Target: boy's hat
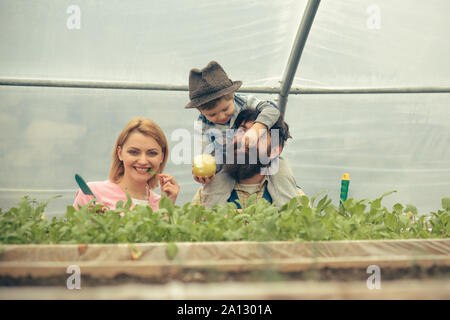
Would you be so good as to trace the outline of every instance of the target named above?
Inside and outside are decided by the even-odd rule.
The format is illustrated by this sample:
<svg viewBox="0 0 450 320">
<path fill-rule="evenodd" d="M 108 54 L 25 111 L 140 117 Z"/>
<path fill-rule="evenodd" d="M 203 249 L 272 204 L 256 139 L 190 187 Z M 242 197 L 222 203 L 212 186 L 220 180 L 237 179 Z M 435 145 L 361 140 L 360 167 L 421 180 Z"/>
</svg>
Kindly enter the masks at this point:
<svg viewBox="0 0 450 320">
<path fill-rule="evenodd" d="M 211 61 L 206 67 L 201 70 L 195 68 L 190 71 L 189 80 L 189 90 L 190 102 L 184 108 L 196 108 L 208 102 L 235 91 L 242 85 L 242 81 L 231 81 L 221 66 L 215 61 Z"/>
</svg>

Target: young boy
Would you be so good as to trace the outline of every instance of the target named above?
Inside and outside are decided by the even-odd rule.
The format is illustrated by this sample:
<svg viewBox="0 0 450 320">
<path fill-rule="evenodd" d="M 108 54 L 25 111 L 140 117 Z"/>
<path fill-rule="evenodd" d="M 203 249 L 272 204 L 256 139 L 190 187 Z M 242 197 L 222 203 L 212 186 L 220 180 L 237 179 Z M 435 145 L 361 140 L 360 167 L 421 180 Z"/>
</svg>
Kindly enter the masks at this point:
<svg viewBox="0 0 450 320">
<path fill-rule="evenodd" d="M 200 114 L 197 122 L 201 124 L 201 128 L 196 128 L 196 135 L 201 135 L 202 139 L 202 153 L 214 154 L 216 150 L 225 151 L 226 130 L 234 128 L 234 122 L 241 111 L 247 108 L 252 108 L 256 109 L 260 112 L 253 126 L 246 132 L 245 137 L 246 145 L 250 147 L 255 146 L 258 138 L 269 128 L 271 128 L 280 117 L 280 112 L 276 104 L 270 101 L 262 101 L 253 96 L 245 96 L 234 93 L 242 85 L 242 81 L 231 81 L 221 66 L 216 61 L 211 61 L 204 69 L 191 69 L 189 77 L 189 91 L 190 101 L 185 108 L 197 108 Z M 290 183 L 289 189 L 293 192 L 297 193 L 297 187 L 290 168 L 284 160 L 280 158 L 278 171 L 273 175 L 277 179 L 284 179 L 288 176 Z M 206 185 L 210 183 L 214 177 L 214 175 L 210 177 L 202 177 L 194 176 L 194 180 L 198 182 Z M 223 165 L 218 163 L 216 173 L 222 169 Z M 217 139 L 217 132 L 222 139 Z"/>
</svg>

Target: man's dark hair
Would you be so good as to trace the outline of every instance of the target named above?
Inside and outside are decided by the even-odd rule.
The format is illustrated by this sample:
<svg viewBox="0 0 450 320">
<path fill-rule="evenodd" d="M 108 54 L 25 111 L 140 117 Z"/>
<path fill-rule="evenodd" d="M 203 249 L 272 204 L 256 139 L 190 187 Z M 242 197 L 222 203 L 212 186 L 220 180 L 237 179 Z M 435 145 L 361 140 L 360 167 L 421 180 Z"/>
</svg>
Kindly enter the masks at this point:
<svg viewBox="0 0 450 320">
<path fill-rule="evenodd" d="M 278 129 L 280 141 L 278 142 L 283 149 L 285 143 L 288 138 L 292 138 L 289 131 L 289 127 L 287 123 L 283 119 L 281 114 L 279 118 L 272 127 L 267 130 Z M 249 121 L 255 121 L 259 115 L 260 111 L 252 108 L 248 108 L 240 112 L 237 117 L 234 124 L 234 128 L 238 129 L 240 125 L 245 123 Z"/>
</svg>

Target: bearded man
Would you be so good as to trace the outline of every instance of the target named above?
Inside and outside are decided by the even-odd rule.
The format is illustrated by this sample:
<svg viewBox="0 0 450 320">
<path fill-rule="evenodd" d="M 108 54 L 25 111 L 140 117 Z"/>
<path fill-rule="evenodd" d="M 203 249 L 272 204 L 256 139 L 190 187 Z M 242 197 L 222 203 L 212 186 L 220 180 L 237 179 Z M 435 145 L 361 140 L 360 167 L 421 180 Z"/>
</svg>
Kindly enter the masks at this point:
<svg viewBox="0 0 450 320">
<path fill-rule="evenodd" d="M 289 133 L 289 125 L 280 117 L 276 123 L 259 138 L 256 146 L 250 148 L 244 140 L 246 132 L 251 128 L 258 116 L 259 111 L 252 109 L 246 109 L 239 114 L 235 121 L 237 132 L 234 136 L 233 143 L 228 143 L 224 167 L 216 176 L 223 175 L 220 179 L 215 179 L 206 185 L 199 188 L 191 203 L 193 205 L 198 204 L 210 208 L 217 204 L 235 203 L 238 209 L 242 209 L 241 204 L 245 209 L 249 196 L 256 194 L 256 200 L 265 199 L 279 208 L 294 197 L 304 194 L 300 187 L 291 187 L 296 185 L 295 181 L 288 181 L 294 175 L 290 172 L 282 174 L 286 181 L 278 179 L 276 184 L 272 177 L 280 167 L 290 171 L 289 166 L 279 166 L 279 161 L 285 161 L 280 155 L 287 139 L 291 137 Z"/>
</svg>

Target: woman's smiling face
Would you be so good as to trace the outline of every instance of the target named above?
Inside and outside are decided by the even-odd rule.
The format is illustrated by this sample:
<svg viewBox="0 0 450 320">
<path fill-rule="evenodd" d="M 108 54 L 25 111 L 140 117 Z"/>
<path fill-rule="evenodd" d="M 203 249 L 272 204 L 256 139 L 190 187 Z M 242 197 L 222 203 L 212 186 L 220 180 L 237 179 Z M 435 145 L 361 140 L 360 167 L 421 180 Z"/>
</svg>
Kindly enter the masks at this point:
<svg viewBox="0 0 450 320">
<path fill-rule="evenodd" d="M 124 178 L 132 180 L 136 182 L 145 183 L 151 178 L 154 173 L 150 173 L 146 172 L 149 168 L 153 169 L 155 173 L 159 173 L 159 169 L 164 157 L 161 147 L 154 138 L 143 134 L 139 132 L 132 132 L 122 147 L 119 146 L 117 151 L 119 159 L 123 161 L 124 169 Z"/>
</svg>

